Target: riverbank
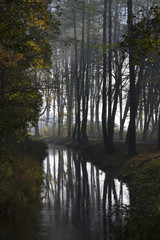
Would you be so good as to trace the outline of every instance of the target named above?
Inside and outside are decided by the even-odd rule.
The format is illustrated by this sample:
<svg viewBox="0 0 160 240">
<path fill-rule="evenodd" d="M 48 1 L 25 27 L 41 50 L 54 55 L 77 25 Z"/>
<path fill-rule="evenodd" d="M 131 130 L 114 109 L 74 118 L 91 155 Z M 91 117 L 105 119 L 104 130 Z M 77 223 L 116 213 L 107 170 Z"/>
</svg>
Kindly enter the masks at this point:
<svg viewBox="0 0 160 240">
<path fill-rule="evenodd" d="M 146 182 L 150 181 L 150 183 L 157 184 L 160 179 L 160 151 L 157 151 L 156 147 L 156 143 L 137 143 L 137 150 L 138 154 L 134 157 L 129 157 L 127 153 L 128 153 L 128 146 L 122 142 L 115 142 L 115 153 L 111 155 L 106 153 L 102 139 L 91 139 L 87 142 L 81 145 L 79 145 L 76 141 L 72 141 L 72 140 L 68 138 L 60 139 L 47 139 L 46 137 L 46 141 L 59 145 L 65 146 L 73 149 L 82 153 L 87 161 L 91 161 L 98 167 L 103 171 L 112 173 L 116 177 L 122 179 L 129 184 L 135 187 L 135 184 L 142 185 Z"/>
<path fill-rule="evenodd" d="M 111 155 L 106 153 L 102 139 L 90 139 L 86 143 L 80 144 L 76 141 L 74 141 L 70 138 L 56 138 L 42 137 L 41 139 L 49 143 L 52 143 L 58 145 L 65 146 L 74 150 L 82 153 L 85 157 L 87 161 L 91 161 L 102 170 L 106 172 L 107 171 L 111 171 L 118 176 L 130 181 L 134 178 L 135 171 L 144 167 L 148 164 L 150 165 L 155 164 L 156 160 L 158 163 L 158 157 L 160 160 L 160 152 L 157 151 L 156 147 L 157 147 L 156 143 L 137 143 L 137 150 L 138 154 L 134 157 L 128 157 L 128 145 L 124 144 L 124 142 L 120 141 L 115 142 L 115 153 Z"/>
<path fill-rule="evenodd" d="M 41 188 L 43 181 L 43 170 L 42 161 L 46 155 L 47 144 L 41 140 L 26 138 L 26 140 L 20 143 L 13 141 L 6 145 L 4 145 L 1 158 L 0 165 L 0 216 L 13 216 L 18 210 L 18 212 L 22 209 L 27 207 L 31 203 L 37 201 L 40 197 Z"/>
</svg>

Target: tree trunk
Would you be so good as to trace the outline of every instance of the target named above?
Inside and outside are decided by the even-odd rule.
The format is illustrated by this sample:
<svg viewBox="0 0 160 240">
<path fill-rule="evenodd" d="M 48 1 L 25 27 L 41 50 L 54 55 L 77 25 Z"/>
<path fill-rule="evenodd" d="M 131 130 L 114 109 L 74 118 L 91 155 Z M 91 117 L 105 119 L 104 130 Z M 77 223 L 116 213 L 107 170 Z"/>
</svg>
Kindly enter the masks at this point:
<svg viewBox="0 0 160 240">
<path fill-rule="evenodd" d="M 0 99 L 0 125 L 1 123 L 0 132 L 0 161 L 1 159 L 1 149 L 3 145 L 4 140 L 3 142 L 3 140 L 5 136 L 4 135 L 4 131 L 3 133 L 4 127 L 3 129 L 4 122 L 5 120 L 3 115 L 5 114 L 3 114 L 4 102 L 5 86 L 5 66 L 6 65 L 2 64 L 1 75 L 1 83 L 0 96 L 1 94 Z"/>
<path fill-rule="evenodd" d="M 73 140 L 76 137 L 79 143 L 81 142 L 80 124 L 80 104 L 81 100 L 80 91 L 80 77 L 78 77 L 78 67 L 77 44 L 77 37 L 76 24 L 75 7 L 75 1 L 73 0 L 73 19 L 74 35 L 74 42 L 75 58 L 75 80 L 76 102 L 77 105 L 76 110 L 76 121 L 74 130 L 73 135 Z"/>
<path fill-rule="evenodd" d="M 40 137 L 39 131 L 38 120 L 37 121 L 37 122 L 35 126 L 35 137 L 38 137 L 36 138 Z"/>
<path fill-rule="evenodd" d="M 107 134 L 106 117 L 106 103 L 107 99 L 106 94 L 106 48 L 105 50 L 106 44 L 106 20 L 107 4 L 107 0 L 104 0 L 104 5 L 103 22 L 103 47 L 104 45 L 103 54 L 103 90 L 102 107 L 102 123 L 103 133 L 103 137 L 104 145 L 107 152 L 108 137 Z"/>
<path fill-rule="evenodd" d="M 87 130 L 87 125 L 88 109 L 89 93 L 89 75 L 90 59 L 90 48 L 89 50 L 90 44 L 90 10 L 88 13 L 87 30 L 87 42 L 86 59 L 86 81 L 84 94 L 83 99 L 83 112 L 82 129 L 81 128 L 82 140 L 84 141 L 88 141 Z"/>
<path fill-rule="evenodd" d="M 111 5 L 111 0 L 109 0 L 109 44 L 110 48 L 108 58 L 108 65 L 109 79 L 108 96 L 108 140 L 107 151 L 110 155 L 111 154 L 114 152 L 113 138 L 114 124 L 114 120 L 112 114 L 112 65 L 111 67 L 112 59 L 112 52 L 111 48 L 112 40 L 112 22 L 111 9 L 112 3 Z"/>
<path fill-rule="evenodd" d="M 53 138 L 55 136 L 56 128 L 56 99 L 54 96 L 53 103 Z"/>
<path fill-rule="evenodd" d="M 138 75 L 138 79 L 137 83 L 135 87 L 135 101 L 134 105 L 135 117 L 136 118 L 138 108 L 139 104 L 139 101 L 140 95 L 142 91 L 142 81 L 143 77 L 144 63 L 144 59 L 142 59 L 139 72 Z M 130 126 L 131 128 L 130 124 L 130 122 L 128 128 L 126 138 L 125 144 L 126 142 L 128 145 L 129 141 L 129 136 Z M 129 100 L 130 103 L 130 94 L 127 101 Z M 136 125 L 135 128 L 136 130 Z"/>
<path fill-rule="evenodd" d="M 94 137 L 94 110 L 95 106 L 94 108 L 95 102 L 95 96 L 94 91 L 95 93 L 94 86 L 94 67 L 92 63 L 92 75 L 91 79 L 90 92 L 90 136 L 93 137 Z"/>
<path fill-rule="evenodd" d="M 67 137 L 71 137 L 72 127 L 72 110 L 73 102 L 72 104 L 73 98 L 73 66 L 72 51 L 71 53 L 71 76 L 69 76 L 68 61 L 67 55 L 65 55 L 65 66 L 66 82 L 66 86 L 67 102 L 67 127 L 68 125 L 67 133 Z"/>
<path fill-rule="evenodd" d="M 158 141 L 157 150 L 160 150 L 160 115 L 159 113 L 158 126 Z"/>
<path fill-rule="evenodd" d="M 100 75 L 99 77 L 100 73 L 100 69 L 99 65 L 97 65 L 96 76 L 96 87 L 97 91 L 96 100 L 96 123 L 97 135 L 99 139 L 100 137 L 100 133 L 99 118 L 99 111 L 100 95 Z"/>
<path fill-rule="evenodd" d="M 135 126 L 136 110 L 136 103 L 135 84 L 135 69 L 133 61 L 133 58 L 134 54 L 133 49 L 131 43 L 129 43 L 129 64 L 130 82 L 130 88 L 129 92 L 130 96 L 130 120 L 129 139 L 129 145 L 128 154 L 131 156 L 135 155 L 137 153 L 136 148 L 136 130 Z M 130 34 L 132 30 L 132 16 L 133 18 L 132 11 L 132 0 L 128 0 L 128 34 L 130 39 Z"/>
</svg>

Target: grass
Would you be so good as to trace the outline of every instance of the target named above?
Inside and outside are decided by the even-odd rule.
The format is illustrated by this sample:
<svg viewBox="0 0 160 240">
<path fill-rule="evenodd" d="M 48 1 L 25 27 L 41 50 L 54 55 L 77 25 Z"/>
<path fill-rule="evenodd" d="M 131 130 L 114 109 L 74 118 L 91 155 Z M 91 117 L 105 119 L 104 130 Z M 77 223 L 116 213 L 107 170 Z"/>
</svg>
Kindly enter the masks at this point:
<svg viewBox="0 0 160 240">
<path fill-rule="evenodd" d="M 0 216 L 14 216 L 18 210 L 18 213 L 22 209 L 26 208 L 31 203 L 37 202 L 40 198 L 41 187 L 43 182 L 43 171 L 42 160 L 46 154 L 47 144 L 40 140 L 31 139 L 27 138 L 26 140 L 20 143 L 13 142 L 8 144 L 3 149 L 0 164 Z"/>
<path fill-rule="evenodd" d="M 97 166 L 101 169 L 105 171 L 112 171 L 114 175 L 116 175 L 120 177 L 126 177 L 125 170 L 125 168 L 127 173 L 128 173 L 128 169 L 126 168 L 127 164 L 127 162 L 129 166 L 131 161 L 136 162 L 138 162 L 142 157 L 143 155 L 144 161 L 147 157 L 148 159 L 148 154 L 151 154 L 156 156 L 160 155 L 157 151 L 156 148 L 156 144 L 150 143 L 152 144 L 146 143 L 138 143 L 137 145 L 137 149 L 138 155 L 134 158 L 129 158 L 128 155 L 128 145 L 124 144 L 124 142 L 118 141 L 114 142 L 115 148 L 115 153 L 110 155 L 106 153 L 102 139 L 90 139 L 86 142 L 82 144 L 80 144 L 75 140 L 74 142 L 72 139 L 68 138 L 60 138 L 58 139 L 52 139 L 52 142 L 56 144 L 65 146 L 74 149 L 74 150 L 82 152 L 85 157 L 87 161 L 91 161 Z M 130 175 L 132 175 L 132 173 L 130 170 Z"/>
<path fill-rule="evenodd" d="M 140 154 L 137 156 L 128 160 L 124 166 L 121 172 L 122 178 L 129 182 L 131 202 L 130 211 L 129 225 L 128 225 L 130 233 L 128 235 L 128 239 L 155 240 L 159 239 L 160 233 L 160 224 L 159 226 L 160 218 L 160 152 L 154 152 L 146 154 Z"/>
</svg>

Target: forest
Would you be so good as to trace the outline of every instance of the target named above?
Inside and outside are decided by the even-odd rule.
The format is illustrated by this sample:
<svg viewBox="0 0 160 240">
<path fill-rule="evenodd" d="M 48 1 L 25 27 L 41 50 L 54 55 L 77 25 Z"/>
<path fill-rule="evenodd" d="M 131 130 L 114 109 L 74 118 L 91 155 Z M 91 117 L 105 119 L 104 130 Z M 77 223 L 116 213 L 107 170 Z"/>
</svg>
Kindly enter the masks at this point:
<svg viewBox="0 0 160 240">
<path fill-rule="evenodd" d="M 159 23 L 160 19 L 159 4 L 155 1 L 109 1 L 63 1 L 50 4 L 50 10 L 47 3 L 32 3 L 28 1 L 11 3 L 7 1 L 1 1 L 1 97 L 1 121 L 1 145 L 9 140 L 12 134 L 19 141 L 27 132 L 31 125 L 35 125 L 35 136 L 39 135 L 39 128 L 41 124 L 41 134 L 47 134 L 53 136 L 71 137 L 79 142 L 87 141 L 89 137 L 100 137 L 104 139 L 106 151 L 110 153 L 114 152 L 114 145 L 113 141 L 115 130 L 117 139 L 123 140 L 125 130 L 126 140 L 129 144 L 129 154 L 136 154 L 136 132 L 142 142 L 151 138 L 158 139 L 159 109 L 159 40 Z"/>
<path fill-rule="evenodd" d="M 17 208 L 25 208 L 31 202 L 39 201 L 44 178 L 43 160 L 46 156 L 47 144 L 43 140 L 53 143 L 67 144 L 72 147 L 76 144 L 76 148 L 93 158 L 93 162 L 111 176 L 112 169 L 116 169 L 113 177 L 121 177 L 130 186 L 132 209 L 135 222 L 131 227 L 132 232 L 142 220 L 134 213 L 139 211 L 146 198 L 146 191 L 138 203 L 134 200 L 144 186 L 152 193 L 148 201 L 153 201 L 154 207 L 149 210 L 155 217 L 153 221 L 155 228 L 159 218 L 159 189 L 158 185 L 160 169 L 159 159 L 160 141 L 160 4 L 159 0 L 30 0 L 0 0 L 0 217 L 14 215 Z M 156 240 L 160 230 L 157 226 L 154 235 L 147 235 L 140 238 L 140 234 L 129 238 L 121 237 L 116 240 L 130 239 L 139 240 L 150 238 Z M 157 187 L 154 193 L 150 190 L 156 182 Z M 148 211 L 143 213 L 144 221 Z M 135 183 L 139 185 L 139 189 L 135 188 Z M 139 172 L 142 166 L 143 173 Z M 147 231 L 145 226 L 142 231 Z M 128 235 L 128 224 L 126 230 Z M 86 169 L 84 173 L 86 178 Z"/>
<path fill-rule="evenodd" d="M 63 10 L 60 19 L 61 24 L 58 35 L 51 41 L 52 51 L 52 67 L 49 74 L 39 74 L 39 80 L 45 77 L 44 108 L 44 112 L 41 114 L 35 130 L 37 137 L 39 134 L 38 125 L 41 129 L 41 134 L 47 134 L 51 136 L 62 137 L 71 137 L 80 143 L 88 140 L 88 137 L 95 138 L 103 138 L 105 146 L 107 152 L 114 153 L 114 147 L 113 138 L 124 140 L 129 143 L 129 154 L 136 154 L 136 133 L 139 140 L 145 141 L 148 139 L 158 139 L 159 105 L 159 83 L 158 79 L 159 75 L 158 71 L 159 67 L 159 4 L 155 1 L 112 1 L 61 1 L 61 6 Z"/>
</svg>

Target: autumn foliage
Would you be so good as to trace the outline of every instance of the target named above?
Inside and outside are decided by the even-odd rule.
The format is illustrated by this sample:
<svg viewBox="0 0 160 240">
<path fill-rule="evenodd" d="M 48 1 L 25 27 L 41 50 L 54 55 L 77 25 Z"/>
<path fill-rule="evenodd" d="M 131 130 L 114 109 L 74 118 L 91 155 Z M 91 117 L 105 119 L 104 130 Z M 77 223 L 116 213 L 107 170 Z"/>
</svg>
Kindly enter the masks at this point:
<svg viewBox="0 0 160 240">
<path fill-rule="evenodd" d="M 57 10 L 58 3 L 52 3 L 52 1 L 34 0 L 23 0 L 19 1 L 1 0 L 0 3 L 0 79 L 0 142 L 1 146 L 6 142 L 10 135 L 15 135 L 18 140 L 25 134 L 29 123 L 34 124 L 42 105 L 42 98 L 41 83 L 37 81 L 37 72 L 41 69 L 49 70 L 51 63 L 50 56 L 51 58 L 51 49 L 49 41 L 50 30 L 51 25 L 57 33 L 59 24 L 55 19 L 51 10 L 50 3 Z"/>
</svg>

